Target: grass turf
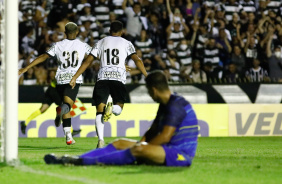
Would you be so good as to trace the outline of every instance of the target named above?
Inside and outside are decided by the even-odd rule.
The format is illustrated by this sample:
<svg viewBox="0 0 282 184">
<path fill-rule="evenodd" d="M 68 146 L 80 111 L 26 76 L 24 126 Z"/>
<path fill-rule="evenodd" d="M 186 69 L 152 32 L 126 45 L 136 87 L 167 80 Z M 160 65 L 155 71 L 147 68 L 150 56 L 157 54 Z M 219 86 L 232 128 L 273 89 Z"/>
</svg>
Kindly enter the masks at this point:
<svg viewBox="0 0 282 184">
<path fill-rule="evenodd" d="M 19 138 L 19 156 L 21 164 L 15 167 L 0 165 L 0 184 L 12 184 L 16 183 L 25 184 L 41 184 L 46 183 L 50 184 L 65 183 L 73 184 L 78 183 L 105 184 L 125 184 L 129 183 L 140 184 L 170 184 L 203 183 L 207 184 L 222 183 L 238 183 L 242 184 L 247 183 L 254 184 L 265 183 L 272 184 L 282 183 L 282 137 L 226 137 L 224 138 L 200 137 L 196 156 L 191 167 L 186 168 L 151 166 L 140 165 L 136 166 L 74 166 L 52 165 L 46 165 L 43 160 L 43 156 L 48 153 L 54 153 L 59 156 L 66 154 L 73 155 L 79 155 L 95 147 L 97 142 L 97 138 L 76 138 L 76 144 L 69 146 L 65 145 L 65 139 L 61 138 Z M 112 138 L 105 138 L 106 144 L 114 139 Z"/>
</svg>

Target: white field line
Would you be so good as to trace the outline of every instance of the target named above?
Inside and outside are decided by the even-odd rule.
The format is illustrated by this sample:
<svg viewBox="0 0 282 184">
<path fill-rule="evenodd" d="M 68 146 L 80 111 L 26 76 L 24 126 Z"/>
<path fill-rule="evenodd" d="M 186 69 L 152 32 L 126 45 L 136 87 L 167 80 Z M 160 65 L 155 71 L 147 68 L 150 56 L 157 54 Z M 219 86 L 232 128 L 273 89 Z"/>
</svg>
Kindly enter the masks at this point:
<svg viewBox="0 0 282 184">
<path fill-rule="evenodd" d="M 25 172 L 41 175 L 48 176 L 50 176 L 58 178 L 65 180 L 74 181 L 76 181 L 88 184 L 106 184 L 101 182 L 100 182 L 96 180 L 92 180 L 81 177 L 76 177 L 69 175 L 56 174 L 56 173 L 49 172 L 36 169 L 36 170 L 30 167 L 23 165 L 18 166 L 14 167 L 20 170 L 20 171 Z"/>
</svg>

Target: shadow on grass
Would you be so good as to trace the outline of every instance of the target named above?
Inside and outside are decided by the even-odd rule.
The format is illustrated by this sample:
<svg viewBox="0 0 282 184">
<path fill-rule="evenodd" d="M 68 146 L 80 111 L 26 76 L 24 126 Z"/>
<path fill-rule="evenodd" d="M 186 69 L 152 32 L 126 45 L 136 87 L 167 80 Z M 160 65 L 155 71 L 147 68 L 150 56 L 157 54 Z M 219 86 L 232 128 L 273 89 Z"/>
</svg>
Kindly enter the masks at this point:
<svg viewBox="0 0 282 184">
<path fill-rule="evenodd" d="M 118 172 L 117 174 L 128 175 L 141 174 L 148 173 L 148 174 L 152 173 L 156 174 L 157 173 L 174 173 L 181 172 L 187 170 L 189 170 L 189 167 L 173 167 L 159 166 L 141 165 L 133 165 L 131 166 L 124 166 L 125 170 L 123 171 Z M 122 167 L 119 167 L 119 169 L 122 169 Z M 130 169 L 130 171 L 127 170 Z M 115 166 L 110 166 L 113 167 Z M 132 170 L 133 169 L 135 170 Z"/>
</svg>

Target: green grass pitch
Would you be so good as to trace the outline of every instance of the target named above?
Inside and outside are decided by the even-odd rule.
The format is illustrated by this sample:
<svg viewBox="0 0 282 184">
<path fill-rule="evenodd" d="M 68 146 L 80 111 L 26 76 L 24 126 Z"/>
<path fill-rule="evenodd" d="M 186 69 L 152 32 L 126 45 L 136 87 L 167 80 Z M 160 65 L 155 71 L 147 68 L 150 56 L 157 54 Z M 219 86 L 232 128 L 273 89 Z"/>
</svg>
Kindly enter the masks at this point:
<svg viewBox="0 0 282 184">
<path fill-rule="evenodd" d="M 192 184 L 197 183 L 210 184 L 227 183 L 242 184 L 246 183 L 253 184 L 272 184 L 282 183 L 282 137 L 226 137 L 224 138 L 200 137 L 196 156 L 191 167 L 189 168 L 166 167 L 138 165 L 124 166 L 74 166 L 52 165 L 46 165 L 43 160 L 43 156 L 48 153 L 54 153 L 59 156 L 66 154 L 71 155 L 79 155 L 95 147 L 97 142 L 97 138 L 76 138 L 76 145 L 67 146 L 64 138 L 19 138 L 19 156 L 21 164 L 16 167 L 11 167 L 0 164 L 0 184 L 7 184 L 76 184 L 80 183 L 99 184 Z M 115 138 L 105 138 L 106 143 L 111 142 Z"/>
</svg>

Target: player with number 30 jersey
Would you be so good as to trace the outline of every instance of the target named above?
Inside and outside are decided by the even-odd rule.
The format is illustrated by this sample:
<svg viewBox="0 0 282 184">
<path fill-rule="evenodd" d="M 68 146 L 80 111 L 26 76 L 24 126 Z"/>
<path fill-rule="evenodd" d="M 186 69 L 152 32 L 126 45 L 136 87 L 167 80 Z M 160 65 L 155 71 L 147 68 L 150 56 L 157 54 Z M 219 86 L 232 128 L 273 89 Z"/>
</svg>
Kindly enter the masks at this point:
<svg viewBox="0 0 282 184">
<path fill-rule="evenodd" d="M 77 39 L 72 40 L 68 39 L 65 39 L 61 41 L 54 44 L 46 53 L 53 57 L 56 56 L 58 61 L 58 68 L 56 74 L 57 85 L 64 84 L 68 84 L 72 78 L 72 77 L 80 67 L 85 55 L 85 54 L 89 54 L 92 48 L 86 43 L 84 43 Z M 78 79 L 77 77 L 76 83 L 83 83 L 83 79 L 80 75 Z"/>
<path fill-rule="evenodd" d="M 65 25 L 65 33 L 67 38 L 61 41 L 56 43 L 45 53 L 41 55 L 28 65 L 24 68 L 19 70 L 19 75 L 25 72 L 30 68 L 40 63 L 44 62 L 47 58 L 56 56 L 58 61 L 58 68 L 55 77 L 57 81 L 56 89 L 63 103 L 59 105 L 56 109 L 57 114 L 55 120 L 55 126 L 59 127 L 62 120 L 64 132 L 66 136 L 66 144 L 70 145 L 75 143 L 75 141 L 72 137 L 71 132 L 71 119 L 70 110 L 77 96 L 80 84 L 73 88 L 71 88 L 68 84 L 81 65 L 84 57 L 90 53 L 91 47 L 87 44 L 80 41 L 76 39 L 79 32 L 78 26 L 74 22 L 70 22 Z M 81 84 L 83 81 L 81 76 L 79 76 L 76 81 L 77 83 Z"/>
</svg>

